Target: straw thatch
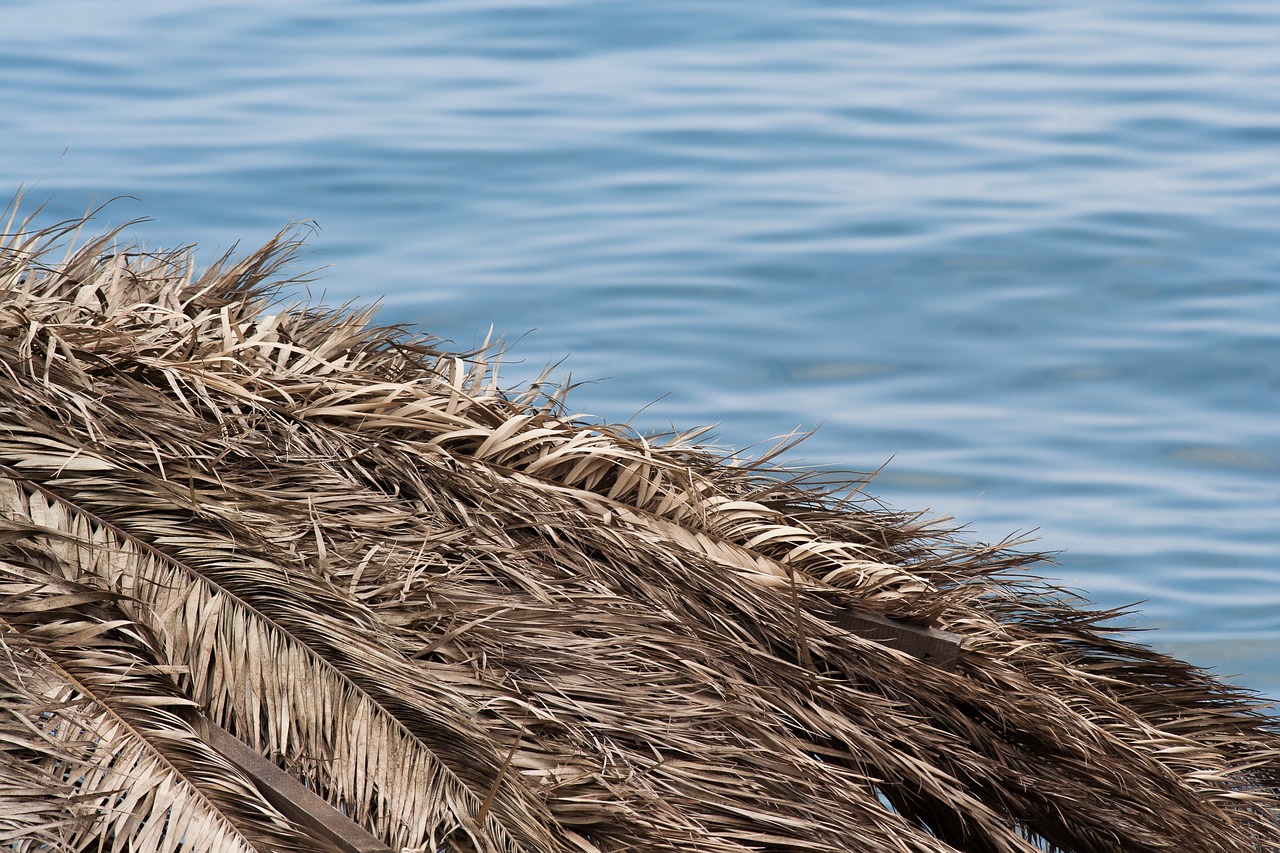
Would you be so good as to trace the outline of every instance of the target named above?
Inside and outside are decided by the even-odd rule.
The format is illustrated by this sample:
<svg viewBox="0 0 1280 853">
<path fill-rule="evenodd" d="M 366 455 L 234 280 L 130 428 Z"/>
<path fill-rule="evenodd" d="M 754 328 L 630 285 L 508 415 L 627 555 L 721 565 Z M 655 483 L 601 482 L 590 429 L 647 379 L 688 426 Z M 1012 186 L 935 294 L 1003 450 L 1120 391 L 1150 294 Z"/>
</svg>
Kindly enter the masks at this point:
<svg viewBox="0 0 1280 853">
<path fill-rule="evenodd" d="M 944 529 L 700 447 L 688 435 L 656 440 L 568 415 L 562 393 L 500 391 L 482 354 L 456 355 L 403 330 L 367 326 L 370 314 L 273 306 L 290 239 L 194 275 L 189 252 L 150 253 L 110 235 L 71 246 L 71 226 L 35 231 L 11 220 L 0 262 L 0 850 L 201 851 L 323 849 L 269 792 L 215 748 L 219 725 L 395 849 L 477 851 L 1220 851 L 1280 850 L 1280 731 L 1251 695 L 1116 634 L 1109 619 L 1023 573 L 1036 556 L 965 541 Z M 883 616 L 956 634 L 962 647 L 952 668 L 840 625 L 849 612 Z"/>
</svg>

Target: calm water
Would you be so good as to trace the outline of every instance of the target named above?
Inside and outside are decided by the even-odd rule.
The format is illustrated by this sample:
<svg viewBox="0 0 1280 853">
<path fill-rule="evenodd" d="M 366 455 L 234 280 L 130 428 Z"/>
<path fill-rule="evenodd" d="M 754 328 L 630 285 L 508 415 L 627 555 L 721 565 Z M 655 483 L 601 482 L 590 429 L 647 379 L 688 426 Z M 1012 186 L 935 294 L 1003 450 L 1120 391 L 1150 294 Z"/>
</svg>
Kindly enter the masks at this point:
<svg viewBox="0 0 1280 853">
<path fill-rule="evenodd" d="M 154 216 L 135 232 L 153 245 L 199 243 L 205 260 L 236 242 L 257 244 L 293 218 L 318 222 L 307 263 L 330 266 L 320 283 L 330 301 L 382 298 L 386 320 L 417 322 L 464 347 L 482 341 L 491 325 L 512 343 L 511 381 L 528 379 L 554 360 L 586 384 L 574 397 L 581 411 L 651 430 L 718 422 L 717 441 L 736 448 L 823 423 L 793 460 L 865 471 L 889 463 L 872 490 L 896 506 L 956 514 L 982 540 L 1038 528 L 1042 548 L 1064 549 L 1056 575 L 1108 606 L 1146 599 L 1138 624 L 1160 628 L 1151 641 L 1280 697 L 1280 4 L 1269 2 L 886 3 L 666 2 L 86 2 L 6 0 L 0 15 L 0 196 L 26 184 L 48 223 L 120 194 L 102 223 Z"/>
</svg>

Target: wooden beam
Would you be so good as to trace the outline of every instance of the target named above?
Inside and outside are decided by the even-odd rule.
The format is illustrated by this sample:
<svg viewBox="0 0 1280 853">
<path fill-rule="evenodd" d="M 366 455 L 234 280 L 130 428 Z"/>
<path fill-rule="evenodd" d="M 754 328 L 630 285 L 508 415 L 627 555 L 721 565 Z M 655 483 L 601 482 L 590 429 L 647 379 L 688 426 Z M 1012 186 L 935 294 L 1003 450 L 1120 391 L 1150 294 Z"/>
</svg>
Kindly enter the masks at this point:
<svg viewBox="0 0 1280 853">
<path fill-rule="evenodd" d="M 905 652 L 940 669 L 954 671 L 958 662 L 962 637 L 956 634 L 892 619 L 868 612 L 843 609 L 835 618 L 835 624 L 859 636 Z"/>
<path fill-rule="evenodd" d="M 394 853 L 391 849 L 340 812 L 320 796 L 225 730 L 210 721 L 208 743 L 251 779 L 267 799 L 287 817 L 338 853 Z"/>
</svg>

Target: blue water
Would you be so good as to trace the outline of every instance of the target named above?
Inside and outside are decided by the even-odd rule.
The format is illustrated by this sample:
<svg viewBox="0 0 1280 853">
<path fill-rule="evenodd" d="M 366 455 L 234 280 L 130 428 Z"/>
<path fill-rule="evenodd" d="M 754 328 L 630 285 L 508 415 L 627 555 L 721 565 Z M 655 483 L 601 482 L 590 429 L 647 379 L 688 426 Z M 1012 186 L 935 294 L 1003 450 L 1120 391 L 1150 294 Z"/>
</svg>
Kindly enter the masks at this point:
<svg viewBox="0 0 1280 853">
<path fill-rule="evenodd" d="M 155 247 L 197 242 L 206 261 L 221 249 L 258 243 L 295 218 L 317 221 L 306 264 L 328 267 L 313 292 L 331 301 L 382 299 L 386 321 L 412 321 L 467 348 L 494 330 L 510 343 L 509 380 L 528 380 L 552 362 L 586 383 L 572 397 L 581 411 L 650 431 L 718 422 L 717 442 L 739 448 L 822 423 L 791 461 L 858 470 L 885 468 L 871 489 L 893 506 L 953 514 L 985 541 L 1036 528 L 1043 548 L 1063 551 L 1054 575 L 1108 606 L 1146 600 L 1136 624 L 1158 630 L 1146 639 L 1272 696 L 1280 696 L 1280 4 L 1273 2 L 886 3 L 766 2 L 141 2 L 6 0 L 0 15 L 0 196 L 26 185 L 46 224 L 121 194 L 100 218 L 104 226 L 151 215 L 135 232 Z"/>
</svg>

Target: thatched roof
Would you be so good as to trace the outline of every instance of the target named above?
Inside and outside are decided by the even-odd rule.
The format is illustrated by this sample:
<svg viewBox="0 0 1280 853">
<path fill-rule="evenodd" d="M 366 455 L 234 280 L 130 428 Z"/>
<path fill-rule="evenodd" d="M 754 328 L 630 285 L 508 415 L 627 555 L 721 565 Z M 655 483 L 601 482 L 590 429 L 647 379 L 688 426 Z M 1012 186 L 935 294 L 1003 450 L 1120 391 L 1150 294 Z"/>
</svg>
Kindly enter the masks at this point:
<svg viewBox="0 0 1280 853">
<path fill-rule="evenodd" d="M 970 542 L 927 522 L 704 447 L 688 436 L 654 439 L 568 415 L 563 394 L 498 389 L 484 354 L 453 354 L 423 335 L 369 325 L 370 313 L 274 305 L 293 243 L 282 237 L 242 260 L 224 259 L 197 275 L 188 252 L 148 252 L 111 234 L 70 247 L 73 224 L 40 232 L 11 222 L 0 261 L 0 850 L 323 850 L 272 784 L 259 782 L 225 746 L 241 744 L 336 805 L 351 823 L 395 849 L 477 851 L 1245 851 L 1280 850 L 1280 730 L 1252 696 L 1122 636 L 1102 614 L 1031 577 L 1036 556 Z M 921 652 L 916 641 L 953 646 L 953 659 Z"/>
</svg>

